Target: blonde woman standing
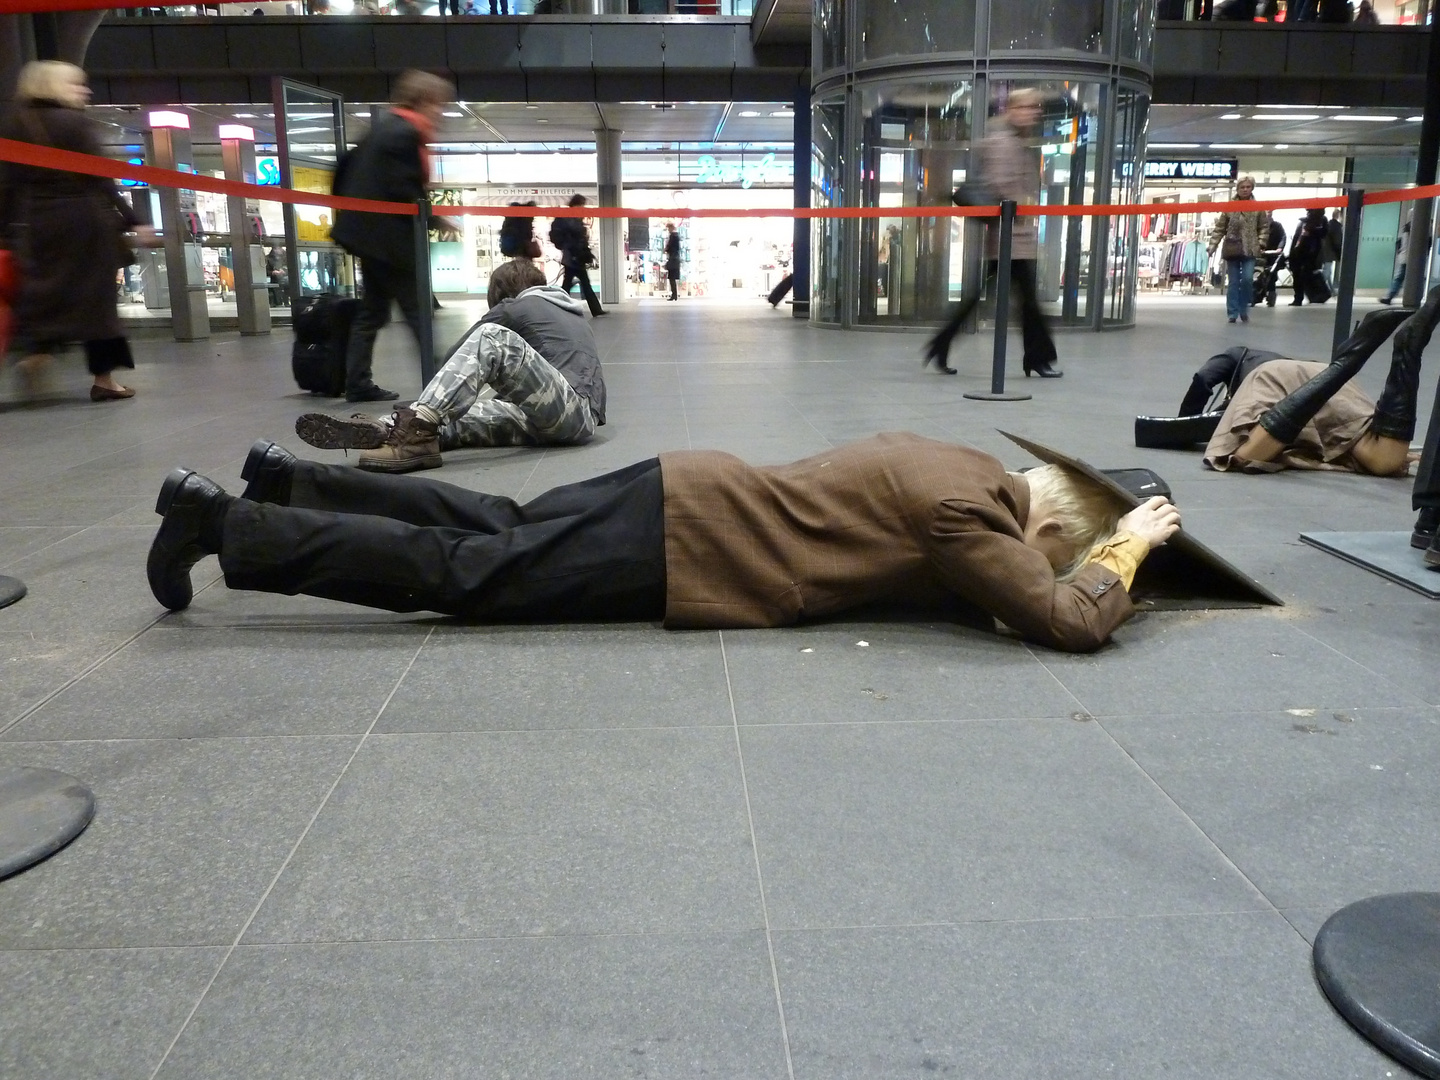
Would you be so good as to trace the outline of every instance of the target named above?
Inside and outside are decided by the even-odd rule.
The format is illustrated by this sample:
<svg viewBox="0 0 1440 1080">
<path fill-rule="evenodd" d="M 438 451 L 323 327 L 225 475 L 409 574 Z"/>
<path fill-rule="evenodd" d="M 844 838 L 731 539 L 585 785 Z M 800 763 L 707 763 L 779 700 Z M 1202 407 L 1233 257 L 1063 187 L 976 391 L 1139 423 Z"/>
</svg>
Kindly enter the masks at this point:
<svg viewBox="0 0 1440 1080">
<path fill-rule="evenodd" d="M 1219 215 L 1212 229 L 1208 247 L 1212 256 L 1218 247 L 1227 266 L 1226 308 L 1229 323 L 1248 322 L 1252 298 L 1252 290 L 1255 261 L 1263 250 L 1268 231 L 1270 216 L 1265 210 L 1224 212 Z M 1254 178 L 1242 175 L 1237 182 L 1234 200 L 1239 201 L 1254 201 Z"/>
<path fill-rule="evenodd" d="M 55 352 L 69 343 L 82 342 L 91 376 L 90 400 L 100 402 L 134 397 L 134 390 L 115 381 L 114 370 L 135 367 L 128 343 L 122 332 L 117 307 L 116 271 L 134 260 L 123 233 L 137 229 L 136 218 L 111 179 L 8 163 L 0 174 L 0 240 L 12 252 L 18 268 L 18 293 L 14 306 L 16 348 L 25 356 L 17 365 L 31 392 L 38 388 Z M 93 123 L 84 113 L 91 94 L 83 70 L 59 61 L 35 61 L 21 68 L 13 108 L 0 126 L 0 136 L 46 147 L 96 155 L 102 150 Z"/>
</svg>

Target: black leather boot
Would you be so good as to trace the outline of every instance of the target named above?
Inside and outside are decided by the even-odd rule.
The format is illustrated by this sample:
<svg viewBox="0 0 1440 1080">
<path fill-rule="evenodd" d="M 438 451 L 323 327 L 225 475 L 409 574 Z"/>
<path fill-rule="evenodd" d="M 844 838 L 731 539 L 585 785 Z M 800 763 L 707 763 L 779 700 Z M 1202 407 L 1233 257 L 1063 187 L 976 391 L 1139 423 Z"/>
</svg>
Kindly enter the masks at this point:
<svg viewBox="0 0 1440 1080">
<path fill-rule="evenodd" d="M 1413 313 L 1405 310 L 1379 309 L 1367 314 L 1351 337 L 1341 344 L 1328 367 L 1261 415 L 1259 422 L 1264 430 L 1284 445 L 1291 445 L 1297 440 L 1304 427 L 1341 387 L 1357 374 L 1371 355 Z"/>
<path fill-rule="evenodd" d="M 164 518 L 147 557 L 147 577 L 154 596 L 164 607 L 178 611 L 188 607 L 193 597 L 190 570 L 203 556 L 220 552 L 224 516 L 234 499 L 211 480 L 187 469 L 177 468 L 168 475 L 162 486 L 155 509 Z"/>
<path fill-rule="evenodd" d="M 253 444 L 242 467 L 241 476 L 248 483 L 242 497 L 248 500 L 288 506 L 290 501 L 290 491 L 296 457 L 278 445 L 268 440 L 260 439 Z"/>
<path fill-rule="evenodd" d="M 1393 358 L 1383 391 L 1377 403 L 1371 430 L 1377 436 L 1408 441 L 1414 437 L 1416 422 L 1416 406 L 1422 354 L 1440 317 L 1440 287 L 1431 290 L 1420 308 L 1398 328 L 1394 335 Z"/>
<path fill-rule="evenodd" d="M 1420 509 L 1410 539 L 1410 544 L 1413 548 L 1422 549 L 1430 548 L 1434 543 L 1437 532 L 1440 527 L 1440 508 L 1425 507 Z"/>
</svg>

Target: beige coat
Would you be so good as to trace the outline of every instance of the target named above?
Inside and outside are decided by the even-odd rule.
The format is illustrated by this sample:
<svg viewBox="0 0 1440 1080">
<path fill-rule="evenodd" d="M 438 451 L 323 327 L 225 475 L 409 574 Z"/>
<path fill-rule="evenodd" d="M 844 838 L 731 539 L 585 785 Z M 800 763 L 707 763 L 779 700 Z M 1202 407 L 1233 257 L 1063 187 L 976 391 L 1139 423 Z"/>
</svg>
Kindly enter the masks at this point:
<svg viewBox="0 0 1440 1080">
<path fill-rule="evenodd" d="M 1265 248 L 1265 240 L 1268 235 L 1270 216 L 1267 211 L 1252 211 L 1224 212 L 1219 215 L 1212 229 L 1208 247 L 1211 252 L 1221 249 L 1225 238 L 1229 233 L 1233 224 L 1243 246 L 1243 258 L 1257 258 Z"/>
<path fill-rule="evenodd" d="M 1058 583 L 1044 555 L 1022 542 L 1030 488 L 994 458 L 976 450 L 904 433 L 884 434 L 787 465 L 757 468 L 721 451 L 685 451 L 662 454 L 668 627 L 771 627 L 834 614 L 867 603 L 884 602 L 931 606 L 947 595 L 984 610 L 1035 641 L 1070 651 L 1095 650 L 1134 610 L 1119 576 L 1099 563 L 1086 566 L 1071 583 Z"/>
<path fill-rule="evenodd" d="M 1011 199 L 1021 205 L 1033 205 L 1039 202 L 1041 171 L 1038 151 L 1024 143 L 1013 127 L 1004 118 L 994 118 L 994 130 L 977 145 L 978 175 L 982 183 L 999 199 Z M 1038 217 L 1016 216 L 1012 234 L 1012 259 L 1038 259 Z M 998 258 L 999 224 L 991 224 L 987 229 L 987 258 Z"/>
<path fill-rule="evenodd" d="M 1287 468 L 1362 472 L 1351 455 L 1351 450 L 1371 425 L 1375 404 L 1351 382 L 1344 385 L 1302 430 L 1300 438 L 1273 463 L 1245 463 L 1244 472 L 1274 472 Z M 1232 459 L 1264 412 L 1326 368 L 1325 364 L 1281 358 L 1261 364 L 1244 379 L 1229 403 L 1204 453 L 1204 464 L 1221 472 L 1238 467 Z"/>
</svg>

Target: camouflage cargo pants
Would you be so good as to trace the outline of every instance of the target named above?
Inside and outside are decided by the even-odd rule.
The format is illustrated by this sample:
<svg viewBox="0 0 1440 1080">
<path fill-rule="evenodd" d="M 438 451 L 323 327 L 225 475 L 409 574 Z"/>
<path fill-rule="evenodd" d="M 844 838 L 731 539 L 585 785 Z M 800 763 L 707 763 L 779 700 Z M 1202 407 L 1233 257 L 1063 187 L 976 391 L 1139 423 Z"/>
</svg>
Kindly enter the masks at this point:
<svg viewBox="0 0 1440 1080">
<path fill-rule="evenodd" d="M 434 410 L 441 419 L 440 439 L 443 448 L 483 446 L 576 444 L 590 439 L 596 427 L 588 400 L 577 393 L 557 370 L 513 331 L 495 324 L 479 324 L 471 330 L 415 402 Z M 480 396 L 486 385 L 495 391 L 495 398 L 481 401 Z"/>
</svg>

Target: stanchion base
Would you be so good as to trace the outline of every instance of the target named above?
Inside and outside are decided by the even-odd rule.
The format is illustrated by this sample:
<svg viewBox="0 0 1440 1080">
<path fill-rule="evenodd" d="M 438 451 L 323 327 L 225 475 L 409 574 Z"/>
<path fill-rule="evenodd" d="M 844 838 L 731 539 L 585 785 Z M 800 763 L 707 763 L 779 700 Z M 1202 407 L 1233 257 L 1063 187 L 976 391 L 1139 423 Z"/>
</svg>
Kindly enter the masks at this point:
<svg viewBox="0 0 1440 1080">
<path fill-rule="evenodd" d="M 0 773 L 0 878 L 5 878 L 47 858 L 66 845 L 90 823 L 95 807 L 93 794 L 84 784 L 69 775 L 50 769 L 22 767 Z"/>
<path fill-rule="evenodd" d="M 8 606 L 23 598 L 27 592 L 26 586 L 19 580 L 12 577 L 0 575 L 0 609 Z"/>
<path fill-rule="evenodd" d="M 992 401 L 1016 401 L 1031 400 L 1033 396 L 1027 393 L 1004 391 L 998 393 L 973 391 L 975 392 L 966 392 L 962 395 L 965 399 Z"/>
<path fill-rule="evenodd" d="M 1377 1047 L 1423 1076 L 1440 1079 L 1440 1006 L 1434 989 L 1440 973 L 1440 893 L 1407 893 L 1379 896 L 1356 902 L 1332 915 L 1317 934 L 1313 948 L 1314 970 L 1321 988 L 1339 1013 Z"/>
</svg>

